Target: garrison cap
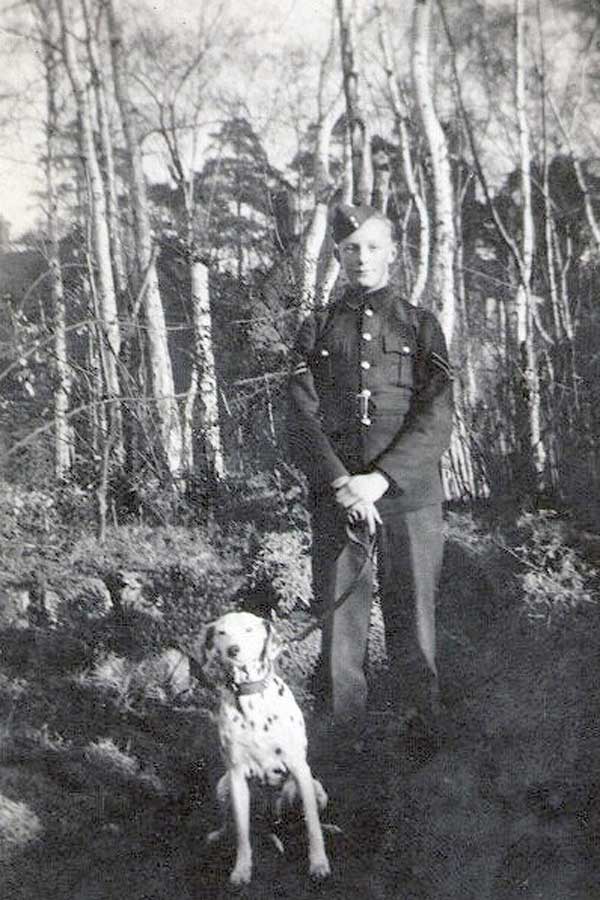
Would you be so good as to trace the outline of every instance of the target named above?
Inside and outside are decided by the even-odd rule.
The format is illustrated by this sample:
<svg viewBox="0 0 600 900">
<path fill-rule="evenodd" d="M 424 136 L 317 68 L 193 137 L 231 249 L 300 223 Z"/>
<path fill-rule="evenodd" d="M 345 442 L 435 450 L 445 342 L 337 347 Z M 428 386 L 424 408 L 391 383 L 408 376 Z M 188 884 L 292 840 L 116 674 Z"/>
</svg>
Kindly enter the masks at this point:
<svg viewBox="0 0 600 900">
<path fill-rule="evenodd" d="M 381 212 L 373 207 L 366 205 L 354 205 L 344 204 L 336 207 L 332 219 L 332 232 L 333 238 L 336 244 L 347 238 L 355 231 L 366 221 L 374 216 L 380 218 L 382 217 Z"/>
</svg>

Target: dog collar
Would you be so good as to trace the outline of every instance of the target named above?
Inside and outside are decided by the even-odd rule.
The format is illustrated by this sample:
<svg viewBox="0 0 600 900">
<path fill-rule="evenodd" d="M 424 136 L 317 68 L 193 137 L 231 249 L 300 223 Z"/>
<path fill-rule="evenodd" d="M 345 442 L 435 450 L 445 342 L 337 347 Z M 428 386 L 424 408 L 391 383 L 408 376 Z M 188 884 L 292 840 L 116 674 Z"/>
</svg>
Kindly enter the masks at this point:
<svg viewBox="0 0 600 900">
<path fill-rule="evenodd" d="M 259 680 L 251 682 L 243 682 L 239 684 L 234 684 L 233 687 L 234 691 L 240 696 L 244 696 L 262 692 L 266 687 L 271 675 L 270 669 L 263 678 Z"/>
</svg>

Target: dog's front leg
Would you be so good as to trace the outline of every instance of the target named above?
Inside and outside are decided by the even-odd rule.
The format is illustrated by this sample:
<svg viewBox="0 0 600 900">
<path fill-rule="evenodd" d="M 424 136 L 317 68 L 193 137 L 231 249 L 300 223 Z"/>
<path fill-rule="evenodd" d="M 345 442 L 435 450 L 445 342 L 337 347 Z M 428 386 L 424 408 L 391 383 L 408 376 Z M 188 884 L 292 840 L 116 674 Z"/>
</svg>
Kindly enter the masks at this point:
<svg viewBox="0 0 600 900">
<path fill-rule="evenodd" d="M 237 766 L 229 771 L 230 789 L 230 796 L 236 833 L 237 844 L 235 865 L 230 875 L 230 882 L 236 885 L 250 883 L 252 871 L 252 852 L 250 842 L 250 793 L 245 771 L 242 766 Z"/>
<path fill-rule="evenodd" d="M 220 779 L 217 785 L 216 794 L 221 814 L 221 826 L 208 834 L 206 840 L 208 844 L 213 844 L 219 842 L 226 833 L 229 825 L 230 799 L 230 789 L 229 774 L 227 771 Z"/>
<path fill-rule="evenodd" d="M 318 879 L 326 878 L 331 872 L 330 865 L 325 850 L 322 830 L 320 821 L 315 788 L 310 767 L 305 760 L 294 766 L 290 765 L 290 771 L 297 783 L 302 803 L 308 839 L 310 872 L 311 876 Z"/>
</svg>

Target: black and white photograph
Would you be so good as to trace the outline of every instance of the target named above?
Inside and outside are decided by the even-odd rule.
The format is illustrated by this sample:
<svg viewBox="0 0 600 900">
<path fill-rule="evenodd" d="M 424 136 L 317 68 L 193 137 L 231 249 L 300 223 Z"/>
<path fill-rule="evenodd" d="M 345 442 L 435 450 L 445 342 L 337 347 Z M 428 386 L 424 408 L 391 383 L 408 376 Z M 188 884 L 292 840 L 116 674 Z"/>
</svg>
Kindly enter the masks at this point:
<svg viewBox="0 0 600 900">
<path fill-rule="evenodd" d="M 0 898 L 23 900 L 600 900 L 600 2 L 586 0 L 0 0 Z"/>
</svg>

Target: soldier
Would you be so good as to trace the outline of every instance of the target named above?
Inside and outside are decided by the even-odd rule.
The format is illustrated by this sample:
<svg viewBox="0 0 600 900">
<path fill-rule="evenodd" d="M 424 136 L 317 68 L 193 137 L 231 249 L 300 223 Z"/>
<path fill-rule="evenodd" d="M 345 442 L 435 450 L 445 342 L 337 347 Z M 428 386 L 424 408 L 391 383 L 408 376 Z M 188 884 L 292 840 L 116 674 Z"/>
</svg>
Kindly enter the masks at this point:
<svg viewBox="0 0 600 900">
<path fill-rule="evenodd" d="M 378 578 L 394 698 L 399 715 L 409 718 L 416 710 L 428 716 L 438 689 L 435 636 L 435 596 L 443 552 L 442 491 L 439 470 L 440 457 L 449 444 L 452 420 L 451 373 L 444 336 L 433 313 L 412 306 L 389 284 L 390 268 L 396 256 L 392 222 L 373 207 L 343 205 L 335 210 L 332 230 L 338 256 L 349 285 L 340 300 L 306 320 L 298 335 L 289 387 L 289 437 L 292 456 L 308 478 L 313 537 L 312 562 L 315 613 L 323 618 L 323 641 L 317 680 L 339 736 L 354 741 L 362 735 L 365 723 L 367 691 L 364 671 L 373 587 L 371 556 L 347 539 L 376 534 Z"/>
</svg>

